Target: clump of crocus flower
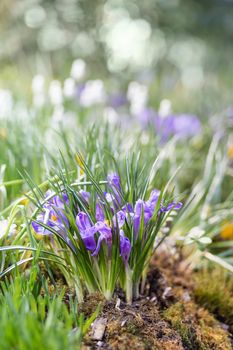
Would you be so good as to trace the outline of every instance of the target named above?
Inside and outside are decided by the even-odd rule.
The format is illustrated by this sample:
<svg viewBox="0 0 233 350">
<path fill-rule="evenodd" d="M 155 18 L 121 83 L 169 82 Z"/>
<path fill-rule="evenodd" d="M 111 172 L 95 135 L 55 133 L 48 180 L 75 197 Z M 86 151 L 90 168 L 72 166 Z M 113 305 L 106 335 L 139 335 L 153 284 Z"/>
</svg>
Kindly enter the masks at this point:
<svg viewBox="0 0 233 350">
<path fill-rule="evenodd" d="M 138 295 L 140 282 L 148 266 L 150 257 L 160 242 L 164 239 L 163 235 L 159 238 L 160 230 L 172 210 L 179 210 L 182 206 L 181 202 L 166 201 L 162 192 L 156 189 L 152 190 L 148 199 L 138 198 L 135 203 L 127 202 L 118 174 L 114 173 L 107 176 L 106 191 L 89 192 L 82 190 L 69 193 L 66 189 L 61 191 L 60 195 L 49 191 L 45 194 L 45 199 L 42 205 L 43 210 L 32 220 L 32 226 L 37 235 L 48 235 L 52 238 L 55 236 L 69 248 L 75 258 L 75 264 L 72 258 L 69 262 L 73 269 L 77 269 L 78 278 L 81 284 L 85 284 L 89 292 L 97 290 L 102 291 L 106 298 L 111 298 L 118 283 L 126 292 L 126 297 L 129 303 Z"/>
</svg>

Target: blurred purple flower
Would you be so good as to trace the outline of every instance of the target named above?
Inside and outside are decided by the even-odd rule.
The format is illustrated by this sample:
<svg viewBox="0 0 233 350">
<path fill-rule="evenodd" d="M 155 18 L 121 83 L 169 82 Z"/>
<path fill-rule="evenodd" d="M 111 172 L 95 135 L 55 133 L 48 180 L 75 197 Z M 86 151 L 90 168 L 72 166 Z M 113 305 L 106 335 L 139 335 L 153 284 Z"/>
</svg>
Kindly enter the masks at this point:
<svg viewBox="0 0 233 350">
<path fill-rule="evenodd" d="M 117 93 L 110 95 L 108 99 L 108 105 L 116 109 L 123 106 L 127 104 L 128 102 L 126 95 L 122 93 Z"/>
<path fill-rule="evenodd" d="M 199 134 L 201 130 L 201 124 L 199 119 L 194 115 L 185 114 L 181 114 L 181 115 L 176 116 L 174 120 L 174 134 L 181 138 L 187 138 L 195 136 Z"/>
<path fill-rule="evenodd" d="M 138 112 L 137 118 L 140 123 L 142 127 L 142 128 L 146 128 L 150 126 L 156 119 L 158 115 L 156 111 L 154 109 L 150 108 L 144 108 L 139 114 Z"/>
<path fill-rule="evenodd" d="M 85 87 L 85 83 L 83 83 L 78 85 L 77 85 L 75 89 L 75 97 L 79 102 L 82 92 L 84 91 Z"/>
<path fill-rule="evenodd" d="M 195 136 L 199 134 L 201 130 L 201 124 L 199 119 L 195 115 L 183 114 L 178 115 L 169 115 L 165 117 L 157 116 L 154 121 L 155 128 L 158 134 L 161 138 L 162 142 L 167 141 L 170 137 L 175 135 L 180 139 L 184 139 L 189 138 Z"/>
</svg>

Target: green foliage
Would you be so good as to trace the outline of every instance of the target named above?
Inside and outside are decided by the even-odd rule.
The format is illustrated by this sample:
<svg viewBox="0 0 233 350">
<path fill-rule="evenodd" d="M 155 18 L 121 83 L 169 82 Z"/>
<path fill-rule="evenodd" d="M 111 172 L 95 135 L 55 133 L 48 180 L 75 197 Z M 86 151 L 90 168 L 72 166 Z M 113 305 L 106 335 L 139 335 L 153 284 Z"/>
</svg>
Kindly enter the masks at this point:
<svg viewBox="0 0 233 350">
<path fill-rule="evenodd" d="M 15 278 L 1 283 L 0 306 L 0 323 L 1 331 L 0 348 L 4 350 L 11 349 L 24 350 L 45 349 L 52 350 L 61 349 L 78 350 L 80 347 L 82 336 L 87 330 L 97 313 L 93 314 L 89 320 L 84 320 L 83 316 L 77 314 L 77 304 L 70 300 L 69 307 L 63 301 L 64 292 L 52 295 L 48 293 L 48 284 L 42 279 L 43 291 L 43 296 L 41 293 L 40 285 L 37 274 L 36 264 L 31 270 L 29 278 L 21 274 L 17 274 Z"/>
</svg>

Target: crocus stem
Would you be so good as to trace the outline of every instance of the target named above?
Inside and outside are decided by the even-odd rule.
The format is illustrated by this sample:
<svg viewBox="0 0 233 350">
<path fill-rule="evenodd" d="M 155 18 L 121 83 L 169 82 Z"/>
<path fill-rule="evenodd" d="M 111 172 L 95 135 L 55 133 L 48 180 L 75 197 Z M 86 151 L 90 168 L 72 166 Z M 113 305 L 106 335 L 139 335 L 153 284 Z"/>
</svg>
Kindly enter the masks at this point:
<svg viewBox="0 0 233 350">
<path fill-rule="evenodd" d="M 134 299 L 138 299 L 139 297 L 139 282 L 135 282 L 133 285 L 133 297 Z"/>
<path fill-rule="evenodd" d="M 75 289 L 77 297 L 79 303 L 83 302 L 84 299 L 82 287 L 79 279 L 78 278 L 75 282 Z"/>
<path fill-rule="evenodd" d="M 132 271 L 127 263 L 126 270 L 126 300 L 128 304 L 132 304 L 133 296 L 132 279 Z"/>
<path fill-rule="evenodd" d="M 144 292 L 145 285 L 146 283 L 147 269 L 146 269 L 143 271 L 141 284 L 140 291 L 142 295 Z"/>
<path fill-rule="evenodd" d="M 106 299 L 106 300 L 110 300 L 112 297 L 112 292 L 110 290 L 106 290 L 104 293 L 104 295 Z"/>
</svg>

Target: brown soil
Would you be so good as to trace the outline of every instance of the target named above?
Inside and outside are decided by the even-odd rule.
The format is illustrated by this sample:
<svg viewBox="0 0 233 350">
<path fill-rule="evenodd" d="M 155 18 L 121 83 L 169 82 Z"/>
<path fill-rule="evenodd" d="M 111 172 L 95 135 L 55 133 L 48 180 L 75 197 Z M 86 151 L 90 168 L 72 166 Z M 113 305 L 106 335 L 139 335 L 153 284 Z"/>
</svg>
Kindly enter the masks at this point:
<svg viewBox="0 0 233 350">
<path fill-rule="evenodd" d="M 106 301 L 98 294 L 88 296 L 84 303 L 80 306 L 80 310 L 88 317 L 96 310 L 97 305 L 101 304 L 101 311 L 98 317 L 99 321 L 103 320 L 107 323 L 101 339 L 97 340 L 93 339 L 93 333 L 91 330 L 85 338 L 83 349 L 142 350 L 147 350 L 151 349 L 160 350 L 209 350 L 213 349 L 218 350 L 229 350 L 233 349 L 231 339 L 231 335 L 228 331 L 227 325 L 218 321 L 207 310 L 195 303 L 194 292 L 194 276 L 183 262 L 181 254 L 170 256 L 162 252 L 159 257 L 153 259 L 145 288 L 145 293 L 131 305 L 126 304 L 120 292 L 115 297 L 112 301 Z"/>
</svg>

